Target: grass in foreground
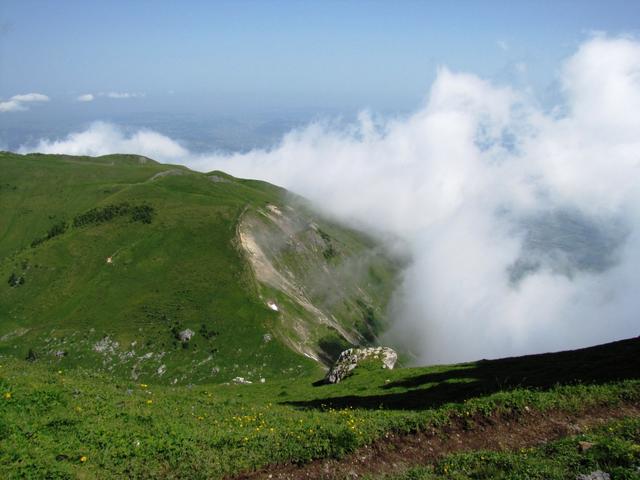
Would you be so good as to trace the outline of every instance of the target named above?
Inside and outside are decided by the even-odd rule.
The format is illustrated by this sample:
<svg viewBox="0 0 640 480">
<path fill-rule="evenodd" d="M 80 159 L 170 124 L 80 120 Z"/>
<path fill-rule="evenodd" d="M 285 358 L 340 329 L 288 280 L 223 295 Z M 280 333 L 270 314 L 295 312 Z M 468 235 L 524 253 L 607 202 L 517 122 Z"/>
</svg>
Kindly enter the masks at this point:
<svg viewBox="0 0 640 480">
<path fill-rule="evenodd" d="M 539 357 L 480 362 L 473 364 L 387 371 L 362 369 L 340 385 L 312 387 L 312 379 L 248 385 L 171 386 L 138 384 L 80 369 L 64 371 L 9 358 L 0 359 L 0 476 L 4 478 L 156 478 L 161 477 L 216 478 L 277 463 L 304 462 L 317 458 L 340 457 L 382 437 L 387 431 L 406 432 L 442 427 L 460 418 L 513 414 L 523 411 L 581 411 L 595 405 L 615 406 L 624 401 L 640 401 L 638 338 L 586 350 Z M 527 367 L 530 379 L 538 378 L 532 385 L 513 377 Z M 574 362 L 576 368 L 563 370 Z M 506 371 L 505 362 L 512 362 Z"/>
<path fill-rule="evenodd" d="M 622 479 L 640 479 L 640 418 L 629 418 L 583 434 L 553 442 L 536 448 L 528 448 L 513 452 L 503 452 L 481 451 L 451 455 L 431 466 L 412 469 L 402 475 L 383 478 L 387 480 L 485 479 L 501 479 L 562 480 L 599 471 L 608 473 L 613 480 Z"/>
</svg>

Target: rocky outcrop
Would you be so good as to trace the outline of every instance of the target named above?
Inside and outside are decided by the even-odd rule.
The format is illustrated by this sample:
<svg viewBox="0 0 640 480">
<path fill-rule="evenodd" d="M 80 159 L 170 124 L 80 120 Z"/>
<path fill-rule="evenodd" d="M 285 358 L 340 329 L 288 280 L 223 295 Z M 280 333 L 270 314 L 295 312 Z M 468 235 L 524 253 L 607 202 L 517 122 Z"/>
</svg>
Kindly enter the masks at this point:
<svg viewBox="0 0 640 480">
<path fill-rule="evenodd" d="M 232 381 L 232 383 L 239 384 L 252 384 L 253 382 L 243 377 L 235 377 Z"/>
<path fill-rule="evenodd" d="M 98 353 L 107 354 L 115 354 L 115 353 L 119 346 L 119 342 L 112 340 L 110 337 L 106 336 L 100 340 L 93 345 L 93 350 Z"/>
<path fill-rule="evenodd" d="M 346 377 L 360 364 L 365 361 L 371 361 L 378 362 L 381 368 L 386 369 L 393 369 L 397 360 L 397 353 L 392 349 L 388 347 L 371 347 L 367 348 L 353 348 L 343 351 L 325 378 L 326 383 L 338 383 Z"/>
<path fill-rule="evenodd" d="M 190 329 L 186 329 L 178 333 L 178 337 L 181 342 L 187 342 L 191 340 L 191 339 L 195 334 L 196 333 L 192 330 Z"/>
</svg>

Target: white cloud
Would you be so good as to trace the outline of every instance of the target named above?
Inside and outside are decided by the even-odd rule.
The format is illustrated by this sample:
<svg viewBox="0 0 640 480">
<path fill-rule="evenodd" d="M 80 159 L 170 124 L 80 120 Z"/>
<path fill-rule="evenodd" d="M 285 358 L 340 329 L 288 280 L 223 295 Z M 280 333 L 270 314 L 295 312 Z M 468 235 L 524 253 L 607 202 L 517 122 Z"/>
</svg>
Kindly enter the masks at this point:
<svg viewBox="0 0 640 480">
<path fill-rule="evenodd" d="M 394 325 L 389 338 L 411 346 L 421 362 L 455 361 L 583 346 L 638 335 L 640 234 L 640 44 L 634 40 L 599 36 L 585 42 L 565 64 L 561 76 L 566 104 L 550 113 L 540 110 L 528 93 L 493 84 L 473 75 L 440 70 L 424 105 L 407 118 L 380 119 L 365 113 L 348 129 L 325 120 L 288 133 L 274 148 L 230 155 L 194 155 L 169 138 L 147 129 L 128 135 L 116 127 L 101 122 L 59 141 L 45 140 L 27 150 L 82 154 L 132 152 L 205 170 L 222 169 L 236 175 L 266 179 L 303 194 L 340 219 L 354 220 L 374 231 L 392 231 L 411 246 L 413 261 L 405 273 L 392 309 Z"/>
<path fill-rule="evenodd" d="M 124 99 L 141 98 L 146 96 L 146 93 L 126 92 L 101 92 L 96 94 L 90 93 L 84 94 L 77 97 L 75 101 L 84 102 L 90 102 L 96 99 L 96 97 L 103 97 L 111 99 Z"/>
<path fill-rule="evenodd" d="M 102 122 L 94 122 L 85 132 L 73 133 L 64 139 L 56 140 L 40 140 L 36 145 L 21 147 L 20 152 L 64 153 L 74 155 L 87 155 L 96 156 L 114 153 L 136 153 L 160 160 L 167 161 L 181 161 L 187 157 L 188 151 L 178 143 L 156 132 L 149 130 L 141 130 L 128 134 L 116 126 Z"/>
<path fill-rule="evenodd" d="M 15 95 L 6 101 L 0 101 L 0 112 L 23 111 L 29 109 L 27 104 L 35 102 L 44 102 L 49 101 L 49 97 L 45 95 L 38 93 L 30 93 L 26 94 L 21 94 Z"/>
<path fill-rule="evenodd" d="M 0 102 L 0 112 L 6 112 L 26 110 L 26 107 L 19 102 L 14 100 L 10 100 L 6 101 Z"/>
<path fill-rule="evenodd" d="M 100 93 L 101 96 L 105 96 L 108 98 L 115 99 L 119 99 L 140 98 L 146 96 L 144 95 L 146 94 L 142 93 L 120 92 L 109 92 L 105 93 Z"/>
<path fill-rule="evenodd" d="M 38 93 L 30 93 L 26 94 L 21 94 L 13 96 L 11 99 L 12 100 L 24 103 L 33 102 L 44 102 L 49 101 L 49 97 L 45 95 Z"/>
</svg>

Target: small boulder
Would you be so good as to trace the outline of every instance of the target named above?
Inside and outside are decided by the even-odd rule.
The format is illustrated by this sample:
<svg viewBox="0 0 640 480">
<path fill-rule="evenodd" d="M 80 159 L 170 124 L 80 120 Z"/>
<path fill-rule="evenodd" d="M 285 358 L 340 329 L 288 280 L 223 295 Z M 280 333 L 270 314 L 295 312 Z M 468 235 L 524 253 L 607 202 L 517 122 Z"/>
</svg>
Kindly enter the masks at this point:
<svg viewBox="0 0 640 480">
<path fill-rule="evenodd" d="M 358 365 L 364 361 L 375 361 L 380 363 L 380 367 L 384 369 L 393 369 L 397 360 L 397 353 L 392 349 L 388 347 L 370 347 L 366 348 L 353 348 L 343 351 L 325 378 L 326 383 L 338 383 L 349 375 Z"/>
<path fill-rule="evenodd" d="M 243 377 L 235 377 L 232 381 L 233 383 L 238 384 L 252 384 L 252 382 L 251 381 L 246 379 Z"/>
<path fill-rule="evenodd" d="M 194 330 L 188 329 L 184 329 L 186 330 L 183 330 L 178 333 L 178 337 L 181 342 L 187 342 L 191 340 L 191 339 L 195 334 Z"/>
</svg>

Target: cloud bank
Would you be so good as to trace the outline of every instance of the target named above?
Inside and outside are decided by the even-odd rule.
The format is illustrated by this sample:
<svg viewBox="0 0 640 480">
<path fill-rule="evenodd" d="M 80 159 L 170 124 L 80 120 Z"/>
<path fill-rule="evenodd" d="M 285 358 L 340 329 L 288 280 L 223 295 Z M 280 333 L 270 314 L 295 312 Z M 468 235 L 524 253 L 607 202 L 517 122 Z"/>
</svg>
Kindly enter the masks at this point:
<svg viewBox="0 0 640 480">
<path fill-rule="evenodd" d="M 95 98 L 95 96 L 93 94 L 89 93 L 87 94 L 83 94 L 76 97 L 76 100 L 80 102 L 90 102 L 94 100 Z"/>
<path fill-rule="evenodd" d="M 46 140 L 22 150 L 95 155 L 129 151 L 203 170 L 222 169 L 236 175 L 262 178 L 298 191 L 341 220 L 354 221 L 374 231 L 391 232 L 407 241 L 413 257 L 391 306 L 393 326 L 385 340 L 411 347 L 418 363 L 448 362 L 578 347 L 640 334 L 639 258 L 640 254 L 640 43 L 633 39 L 599 36 L 586 41 L 564 64 L 559 76 L 565 100 L 550 111 L 541 109 L 528 92 L 493 84 L 474 75 L 441 68 L 423 106 L 406 118 L 380 118 L 365 112 L 349 127 L 326 120 L 289 133 L 274 148 L 231 155 L 191 153 L 174 140 L 149 130 L 127 133 L 108 123 L 94 123 L 88 130 L 57 141 Z"/>
<path fill-rule="evenodd" d="M 65 139 L 57 140 L 42 139 L 35 145 L 20 147 L 19 152 L 63 153 L 73 155 L 82 155 L 97 156 L 112 153 L 139 153 L 155 159 L 167 161 L 185 160 L 189 158 L 189 151 L 169 138 L 151 130 L 144 129 L 128 133 L 115 125 L 104 122 L 94 122 L 86 131 L 69 134 Z"/>
<path fill-rule="evenodd" d="M 26 94 L 20 94 L 12 96 L 11 98 L 5 101 L 0 101 L 0 112 L 11 112 L 28 110 L 28 104 L 36 102 L 45 102 L 49 101 L 49 97 L 43 94 L 37 93 L 30 93 Z"/>
</svg>

